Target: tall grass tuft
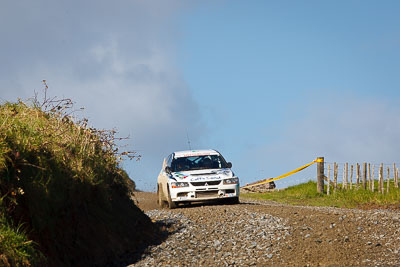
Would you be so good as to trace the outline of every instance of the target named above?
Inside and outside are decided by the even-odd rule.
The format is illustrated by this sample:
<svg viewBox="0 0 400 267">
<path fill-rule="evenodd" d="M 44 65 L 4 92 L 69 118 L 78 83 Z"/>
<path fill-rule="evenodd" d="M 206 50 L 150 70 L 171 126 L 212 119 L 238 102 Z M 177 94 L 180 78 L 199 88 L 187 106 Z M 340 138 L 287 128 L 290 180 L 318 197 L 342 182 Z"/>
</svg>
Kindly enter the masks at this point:
<svg viewBox="0 0 400 267">
<path fill-rule="evenodd" d="M 35 246 L 34 242 L 28 239 L 24 230 L 23 229 L 23 224 L 20 224 L 17 226 L 6 217 L 5 213 L 1 213 L 0 216 L 0 266 L 29 266 L 34 265 L 40 261 L 42 256 Z"/>
<path fill-rule="evenodd" d="M 2 197 L 0 221 L 0 237 L 4 246 L 0 247 L 0 256 L 13 265 L 29 265 L 39 253 L 34 252 L 35 248 L 43 253 L 49 259 L 47 264 L 68 266 L 90 264 L 102 264 L 116 256 L 125 253 L 128 247 L 136 250 L 145 241 L 138 240 L 147 234 L 148 239 L 153 233 L 142 230 L 152 223 L 134 204 L 131 199 L 133 194 L 134 184 L 120 166 L 123 157 L 140 158 L 134 151 L 120 151 L 116 144 L 120 139 L 115 137 L 116 130 L 99 130 L 88 126 L 88 121 L 84 119 L 79 120 L 74 118 L 72 101 L 68 99 L 50 99 L 46 97 L 40 103 L 36 96 L 29 104 L 19 100 L 15 103 L 6 102 L 0 106 L 0 193 Z M 28 234 L 24 234 L 21 227 L 13 228 L 13 224 L 19 225 L 23 224 Z M 130 232 L 131 227 L 136 227 L 140 232 Z M 27 236 L 38 244 L 36 246 L 28 240 Z M 10 246 L 18 247 L 18 250 L 10 250 Z"/>
</svg>

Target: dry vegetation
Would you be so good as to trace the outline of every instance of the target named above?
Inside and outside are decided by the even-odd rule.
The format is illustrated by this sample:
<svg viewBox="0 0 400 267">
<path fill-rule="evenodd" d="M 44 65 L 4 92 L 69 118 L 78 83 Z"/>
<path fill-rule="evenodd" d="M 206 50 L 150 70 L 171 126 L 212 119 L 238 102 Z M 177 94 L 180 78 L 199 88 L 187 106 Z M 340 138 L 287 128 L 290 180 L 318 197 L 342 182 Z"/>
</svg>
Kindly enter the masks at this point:
<svg viewBox="0 0 400 267">
<path fill-rule="evenodd" d="M 149 219 L 134 204 L 131 199 L 135 185 L 119 165 L 123 157 L 138 158 L 135 152 L 120 151 L 115 143 L 119 140 L 115 135 L 116 131 L 99 130 L 89 127 L 86 119 L 76 120 L 72 116 L 74 110 L 70 99 L 51 99 L 46 96 L 47 86 L 44 81 L 46 87 L 45 96 L 40 103 L 36 96 L 29 105 L 21 101 L 14 103 L 4 103 L 0 108 L 0 265 L 25 266 L 41 264 L 70 266 L 74 265 L 99 264 L 114 262 L 127 252 L 135 254 L 141 251 L 146 243 L 153 239 L 157 231 Z"/>
</svg>

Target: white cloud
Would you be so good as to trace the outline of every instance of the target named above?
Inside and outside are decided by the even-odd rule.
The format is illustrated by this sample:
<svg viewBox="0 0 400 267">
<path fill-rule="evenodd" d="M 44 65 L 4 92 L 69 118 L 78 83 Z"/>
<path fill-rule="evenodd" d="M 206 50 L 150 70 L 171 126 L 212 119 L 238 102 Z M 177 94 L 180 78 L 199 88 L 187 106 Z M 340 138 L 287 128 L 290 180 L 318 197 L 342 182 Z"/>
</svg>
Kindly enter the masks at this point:
<svg viewBox="0 0 400 267">
<path fill-rule="evenodd" d="M 318 97 L 313 96 L 308 104 L 310 108 L 302 118 L 293 121 L 281 131 L 277 131 L 278 136 L 274 142 L 268 142 L 257 148 L 248 151 L 244 156 L 252 159 L 252 165 L 260 170 L 265 170 L 261 175 L 267 174 L 275 177 L 310 162 L 319 156 L 323 156 L 327 162 L 354 163 L 368 162 L 373 163 L 399 163 L 400 139 L 400 109 L 393 100 L 375 99 L 354 95 L 350 93 L 337 96 L 333 95 L 322 95 Z M 306 181 L 316 176 L 316 171 L 314 167 L 310 168 L 295 175 L 277 182 L 281 187 Z M 249 165 L 248 160 L 243 160 L 242 165 Z M 249 178 L 247 182 L 252 182 L 255 178 Z M 277 129 L 269 129 L 270 132 Z"/>
<path fill-rule="evenodd" d="M 93 125 L 100 128 L 118 127 L 122 135 L 131 135 L 132 149 L 138 149 L 144 160 L 133 168 L 131 164 L 126 164 L 128 171 L 144 180 L 153 179 L 157 175 L 163 156 L 179 147 L 184 148 L 187 128 L 191 133 L 191 139 L 198 139 L 201 135 L 201 121 L 198 108 L 174 61 L 175 47 L 179 35 L 176 29 L 176 17 L 188 6 L 182 1 L 98 1 L 78 1 L 58 2 L 41 0 L 43 1 L 10 1 L 3 5 L 0 14 L 0 32 L 2 39 L 0 46 L 0 57 L 2 61 L 0 68 L 0 100 L 14 101 L 17 97 L 26 98 L 33 96 L 33 90 L 42 88 L 40 81 L 46 79 L 50 87 L 49 94 L 71 98 L 86 109 L 83 115 L 88 116 Z"/>
</svg>

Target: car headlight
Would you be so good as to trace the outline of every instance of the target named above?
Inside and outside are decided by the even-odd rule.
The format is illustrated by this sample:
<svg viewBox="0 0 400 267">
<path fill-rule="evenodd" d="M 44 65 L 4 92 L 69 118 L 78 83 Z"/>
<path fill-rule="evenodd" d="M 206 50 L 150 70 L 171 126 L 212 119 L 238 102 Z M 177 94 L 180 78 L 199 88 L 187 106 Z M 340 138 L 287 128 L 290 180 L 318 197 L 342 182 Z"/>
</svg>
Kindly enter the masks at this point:
<svg viewBox="0 0 400 267">
<path fill-rule="evenodd" d="M 171 185 L 172 188 L 176 188 L 187 187 L 189 186 L 189 183 L 187 182 L 172 182 Z"/>
<path fill-rule="evenodd" d="M 223 184 L 238 184 L 239 182 L 239 178 L 235 177 L 235 178 L 224 179 L 223 182 Z"/>
</svg>

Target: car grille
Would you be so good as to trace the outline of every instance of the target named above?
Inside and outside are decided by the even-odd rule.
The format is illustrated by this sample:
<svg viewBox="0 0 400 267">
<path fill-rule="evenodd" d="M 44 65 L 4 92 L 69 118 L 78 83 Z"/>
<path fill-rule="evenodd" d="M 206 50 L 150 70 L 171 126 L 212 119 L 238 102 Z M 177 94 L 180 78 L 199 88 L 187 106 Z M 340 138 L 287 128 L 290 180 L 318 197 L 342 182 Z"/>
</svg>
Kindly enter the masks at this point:
<svg viewBox="0 0 400 267">
<path fill-rule="evenodd" d="M 222 182 L 220 181 L 210 181 L 206 182 L 191 182 L 191 185 L 196 186 L 208 186 L 206 185 L 211 186 L 218 185 Z"/>
<path fill-rule="evenodd" d="M 196 197 L 199 198 L 205 198 L 214 197 L 218 197 L 218 190 L 211 190 L 209 191 L 204 191 L 196 192 Z"/>
</svg>

